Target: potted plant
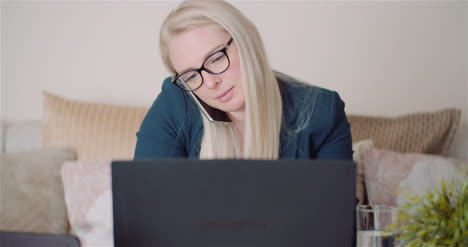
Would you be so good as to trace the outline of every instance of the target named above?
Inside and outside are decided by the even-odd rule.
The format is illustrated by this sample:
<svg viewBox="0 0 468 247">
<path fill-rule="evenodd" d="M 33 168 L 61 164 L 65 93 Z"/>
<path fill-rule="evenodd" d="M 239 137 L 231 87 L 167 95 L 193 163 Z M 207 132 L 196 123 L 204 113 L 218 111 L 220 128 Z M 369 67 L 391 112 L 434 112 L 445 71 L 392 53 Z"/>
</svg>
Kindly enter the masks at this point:
<svg viewBox="0 0 468 247">
<path fill-rule="evenodd" d="M 468 178 L 456 179 L 447 182 L 442 180 L 439 187 L 433 190 L 420 195 L 416 195 L 410 192 L 405 193 L 407 201 L 400 209 L 397 215 L 397 222 L 391 227 L 397 234 L 398 242 L 405 246 L 411 247 L 428 246 L 443 246 L 464 247 L 468 246 Z"/>
</svg>

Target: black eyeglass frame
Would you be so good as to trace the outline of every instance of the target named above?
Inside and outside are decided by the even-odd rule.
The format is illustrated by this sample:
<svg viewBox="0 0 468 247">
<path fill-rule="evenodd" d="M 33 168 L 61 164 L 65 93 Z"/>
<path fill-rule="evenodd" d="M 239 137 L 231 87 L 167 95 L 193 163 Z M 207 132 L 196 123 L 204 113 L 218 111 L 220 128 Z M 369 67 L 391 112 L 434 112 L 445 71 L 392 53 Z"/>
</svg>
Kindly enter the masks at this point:
<svg viewBox="0 0 468 247">
<path fill-rule="evenodd" d="M 227 53 L 227 49 L 229 48 L 231 43 L 233 42 L 233 38 L 231 37 L 230 39 L 224 47 L 219 50 L 216 51 L 211 54 L 203 61 L 202 66 L 198 69 L 190 69 L 174 76 L 174 78 L 172 81 L 176 86 L 183 90 L 188 92 L 192 92 L 196 90 L 202 86 L 204 81 L 203 77 L 201 73 L 203 71 L 205 71 L 211 74 L 216 75 L 220 74 L 226 71 L 230 66 L 230 61 L 229 57 Z M 205 62 L 215 54 L 219 52 L 222 52 L 226 56 L 228 63 L 227 67 L 223 71 L 216 73 L 204 67 Z M 185 73 L 190 72 L 190 71 L 194 71 L 200 74 L 202 80 L 200 84 L 197 88 L 188 90 L 187 88 L 183 88 L 175 82 L 179 79 L 179 77 Z"/>
</svg>

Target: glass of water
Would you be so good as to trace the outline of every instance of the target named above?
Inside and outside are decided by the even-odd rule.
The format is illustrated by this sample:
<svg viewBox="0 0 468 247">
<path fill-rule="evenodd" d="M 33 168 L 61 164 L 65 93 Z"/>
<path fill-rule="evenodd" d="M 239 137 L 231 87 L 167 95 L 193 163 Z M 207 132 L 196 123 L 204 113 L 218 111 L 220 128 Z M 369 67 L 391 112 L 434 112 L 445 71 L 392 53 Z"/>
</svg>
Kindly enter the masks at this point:
<svg viewBox="0 0 468 247">
<path fill-rule="evenodd" d="M 388 229 L 388 226 L 396 222 L 397 212 L 397 208 L 393 207 L 377 205 L 362 205 L 357 207 L 357 247 L 392 247 L 397 246 L 395 242 L 395 234 Z"/>
</svg>

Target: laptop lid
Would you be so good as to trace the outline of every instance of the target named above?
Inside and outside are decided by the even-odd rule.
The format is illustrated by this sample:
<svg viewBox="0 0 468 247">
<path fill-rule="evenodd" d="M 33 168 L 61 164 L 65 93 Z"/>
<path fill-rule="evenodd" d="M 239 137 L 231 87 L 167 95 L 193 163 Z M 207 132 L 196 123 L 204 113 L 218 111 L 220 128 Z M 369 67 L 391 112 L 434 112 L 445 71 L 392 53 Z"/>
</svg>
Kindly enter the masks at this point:
<svg viewBox="0 0 468 247">
<path fill-rule="evenodd" d="M 138 160 L 136 161 L 116 161 L 112 163 L 112 177 L 114 228 L 114 242 L 116 247 L 131 246 L 162 246 L 167 247 L 210 246 L 248 247 L 339 246 L 352 246 L 355 203 L 355 166 L 352 161 L 312 160 L 277 160 L 273 161 L 243 160 Z"/>
</svg>

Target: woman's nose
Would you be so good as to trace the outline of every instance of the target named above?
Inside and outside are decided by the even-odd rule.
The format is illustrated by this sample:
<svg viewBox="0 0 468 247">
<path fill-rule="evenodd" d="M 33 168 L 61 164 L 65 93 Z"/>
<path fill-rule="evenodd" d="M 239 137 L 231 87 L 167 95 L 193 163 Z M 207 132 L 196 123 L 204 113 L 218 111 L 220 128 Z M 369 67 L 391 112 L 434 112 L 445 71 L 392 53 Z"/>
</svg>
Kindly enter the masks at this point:
<svg viewBox="0 0 468 247">
<path fill-rule="evenodd" d="M 220 79 L 219 75 L 214 75 L 209 73 L 205 71 L 202 71 L 202 78 L 203 76 L 204 83 L 208 88 L 212 89 L 217 87 L 221 81 L 221 77 Z"/>
</svg>

